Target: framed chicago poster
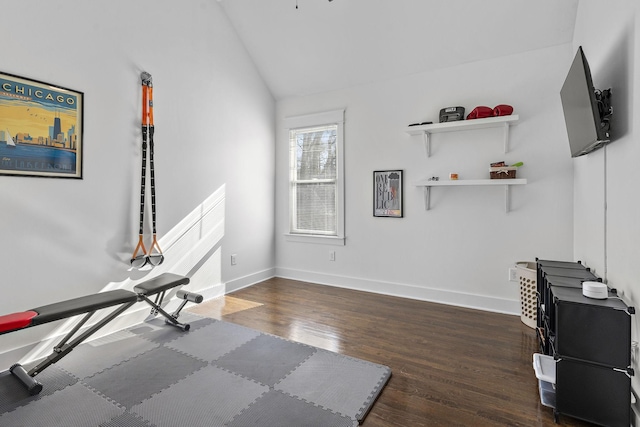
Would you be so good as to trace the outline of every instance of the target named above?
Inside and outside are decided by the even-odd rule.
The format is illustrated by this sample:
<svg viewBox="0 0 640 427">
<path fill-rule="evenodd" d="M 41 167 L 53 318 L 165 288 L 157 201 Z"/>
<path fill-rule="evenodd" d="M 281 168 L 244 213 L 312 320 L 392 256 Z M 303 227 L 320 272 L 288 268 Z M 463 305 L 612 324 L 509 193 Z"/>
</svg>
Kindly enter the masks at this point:
<svg viewBox="0 0 640 427">
<path fill-rule="evenodd" d="M 403 217 L 403 170 L 389 170 L 387 171 L 374 171 L 374 208 L 373 215 L 376 217 L 392 217 L 399 218 Z"/>
<path fill-rule="evenodd" d="M 83 93 L 43 82 L 0 72 L 0 175 L 11 175 L 64 178 L 82 178 L 83 114 Z"/>
</svg>

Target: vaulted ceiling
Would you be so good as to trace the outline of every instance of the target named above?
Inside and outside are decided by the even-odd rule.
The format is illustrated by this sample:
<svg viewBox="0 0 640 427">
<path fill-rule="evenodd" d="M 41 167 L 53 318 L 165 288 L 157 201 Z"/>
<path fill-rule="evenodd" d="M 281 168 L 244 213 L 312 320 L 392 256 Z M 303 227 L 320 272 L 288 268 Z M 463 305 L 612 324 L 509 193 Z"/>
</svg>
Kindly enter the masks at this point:
<svg viewBox="0 0 640 427">
<path fill-rule="evenodd" d="M 297 0 L 218 0 L 223 8 L 276 99 L 334 90 L 408 75 L 485 59 L 505 56 L 571 42 L 579 0 Z"/>
</svg>

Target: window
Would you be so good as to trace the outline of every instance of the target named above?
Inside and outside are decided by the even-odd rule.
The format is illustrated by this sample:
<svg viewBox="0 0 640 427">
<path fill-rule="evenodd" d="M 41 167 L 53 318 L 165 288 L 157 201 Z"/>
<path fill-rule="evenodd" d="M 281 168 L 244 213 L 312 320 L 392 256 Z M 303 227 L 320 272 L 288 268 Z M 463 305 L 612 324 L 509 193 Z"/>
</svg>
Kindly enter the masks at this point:
<svg viewBox="0 0 640 427">
<path fill-rule="evenodd" d="M 328 112 L 304 116 L 292 117 L 285 119 L 289 132 L 289 214 L 290 218 L 289 235 L 293 240 L 314 241 L 321 240 L 325 243 L 342 244 L 344 239 L 343 166 L 343 124 L 344 110 Z"/>
<path fill-rule="evenodd" d="M 337 236 L 336 210 L 337 160 L 337 125 L 322 126 L 290 130 L 290 167 L 291 199 L 292 203 L 290 232 L 294 233 L 326 235 Z"/>
</svg>

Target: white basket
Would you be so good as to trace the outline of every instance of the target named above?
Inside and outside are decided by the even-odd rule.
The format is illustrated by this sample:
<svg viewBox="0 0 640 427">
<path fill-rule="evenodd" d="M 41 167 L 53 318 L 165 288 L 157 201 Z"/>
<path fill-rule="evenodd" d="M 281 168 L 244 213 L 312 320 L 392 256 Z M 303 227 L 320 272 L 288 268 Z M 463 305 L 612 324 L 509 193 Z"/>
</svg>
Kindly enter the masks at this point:
<svg viewBox="0 0 640 427">
<path fill-rule="evenodd" d="M 537 301 L 536 297 L 537 287 L 537 277 L 536 262 L 518 262 L 516 265 L 519 277 L 521 306 L 521 320 L 523 323 L 531 328 L 536 328 L 537 324 Z"/>
</svg>

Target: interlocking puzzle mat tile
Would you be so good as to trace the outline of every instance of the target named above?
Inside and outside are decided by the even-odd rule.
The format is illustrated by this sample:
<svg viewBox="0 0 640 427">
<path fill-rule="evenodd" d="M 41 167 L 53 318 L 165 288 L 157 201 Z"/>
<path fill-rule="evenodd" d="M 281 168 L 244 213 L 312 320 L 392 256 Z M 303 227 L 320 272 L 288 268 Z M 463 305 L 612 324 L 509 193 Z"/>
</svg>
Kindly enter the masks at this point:
<svg viewBox="0 0 640 427">
<path fill-rule="evenodd" d="M 358 422 L 350 418 L 312 404 L 277 391 L 272 390 L 261 397 L 246 410 L 234 418 L 226 426 L 233 427 L 280 427 L 285 426 L 308 427 L 326 426 L 337 427 L 352 427 L 357 426 Z"/>
<path fill-rule="evenodd" d="M 192 356 L 209 362 L 213 361 L 261 335 L 261 332 L 238 325 L 217 321 L 216 322 L 205 326 L 185 334 L 165 345 L 168 347 Z"/>
<path fill-rule="evenodd" d="M 168 348 L 164 347 L 159 347 L 125 361 L 82 381 L 102 394 L 117 401 L 127 408 L 139 403 L 205 366 L 206 363 Z"/>
<path fill-rule="evenodd" d="M 287 375 L 317 350 L 313 347 L 289 341 L 272 336 L 261 334 L 261 335 L 241 346 L 215 361 L 215 365 L 267 385 L 272 386 Z"/>
<path fill-rule="evenodd" d="M 171 386 L 138 405 L 134 406 L 130 411 L 148 420 L 158 427 L 170 427 L 179 426 L 200 427 L 223 426 L 255 400 L 270 389 L 266 386 L 213 366 L 209 366 L 198 371 L 181 381 Z"/>
<path fill-rule="evenodd" d="M 80 382 L 52 394 L 41 398 L 36 402 L 20 407 L 13 411 L 0 415 L 0 426 L 21 427 L 51 427 L 55 426 L 76 427 L 96 426 L 108 422 L 113 418 L 118 416 L 124 412 L 124 408 L 118 406 L 114 403 L 93 392 Z"/>
<path fill-rule="evenodd" d="M 112 419 L 108 422 L 99 426 L 100 427 L 153 427 L 148 421 L 144 420 L 133 414 L 126 412 L 125 413 Z"/>
<path fill-rule="evenodd" d="M 318 349 L 314 354 L 273 388 L 279 390 L 358 420 L 362 420 L 386 383 L 390 375 L 390 369 L 385 366 L 379 365 Z M 338 383 L 344 383 L 348 385 L 343 387 L 334 387 Z"/>
<path fill-rule="evenodd" d="M 152 342 L 138 337 L 126 331 L 121 331 L 99 339 L 80 345 L 65 357 L 59 361 L 56 365 L 77 377 L 81 379 L 93 375 L 111 367 L 123 361 L 123 357 L 131 358 L 146 352 L 158 346 L 158 344 Z"/>
<path fill-rule="evenodd" d="M 23 406 L 56 392 L 76 383 L 78 379 L 53 365 L 37 376 L 38 381 L 43 384 L 43 389 L 40 394 L 34 396 L 30 396 L 27 390 L 18 379 L 6 371 L 0 373 L 0 414 L 11 411 L 20 406 Z"/>
</svg>

